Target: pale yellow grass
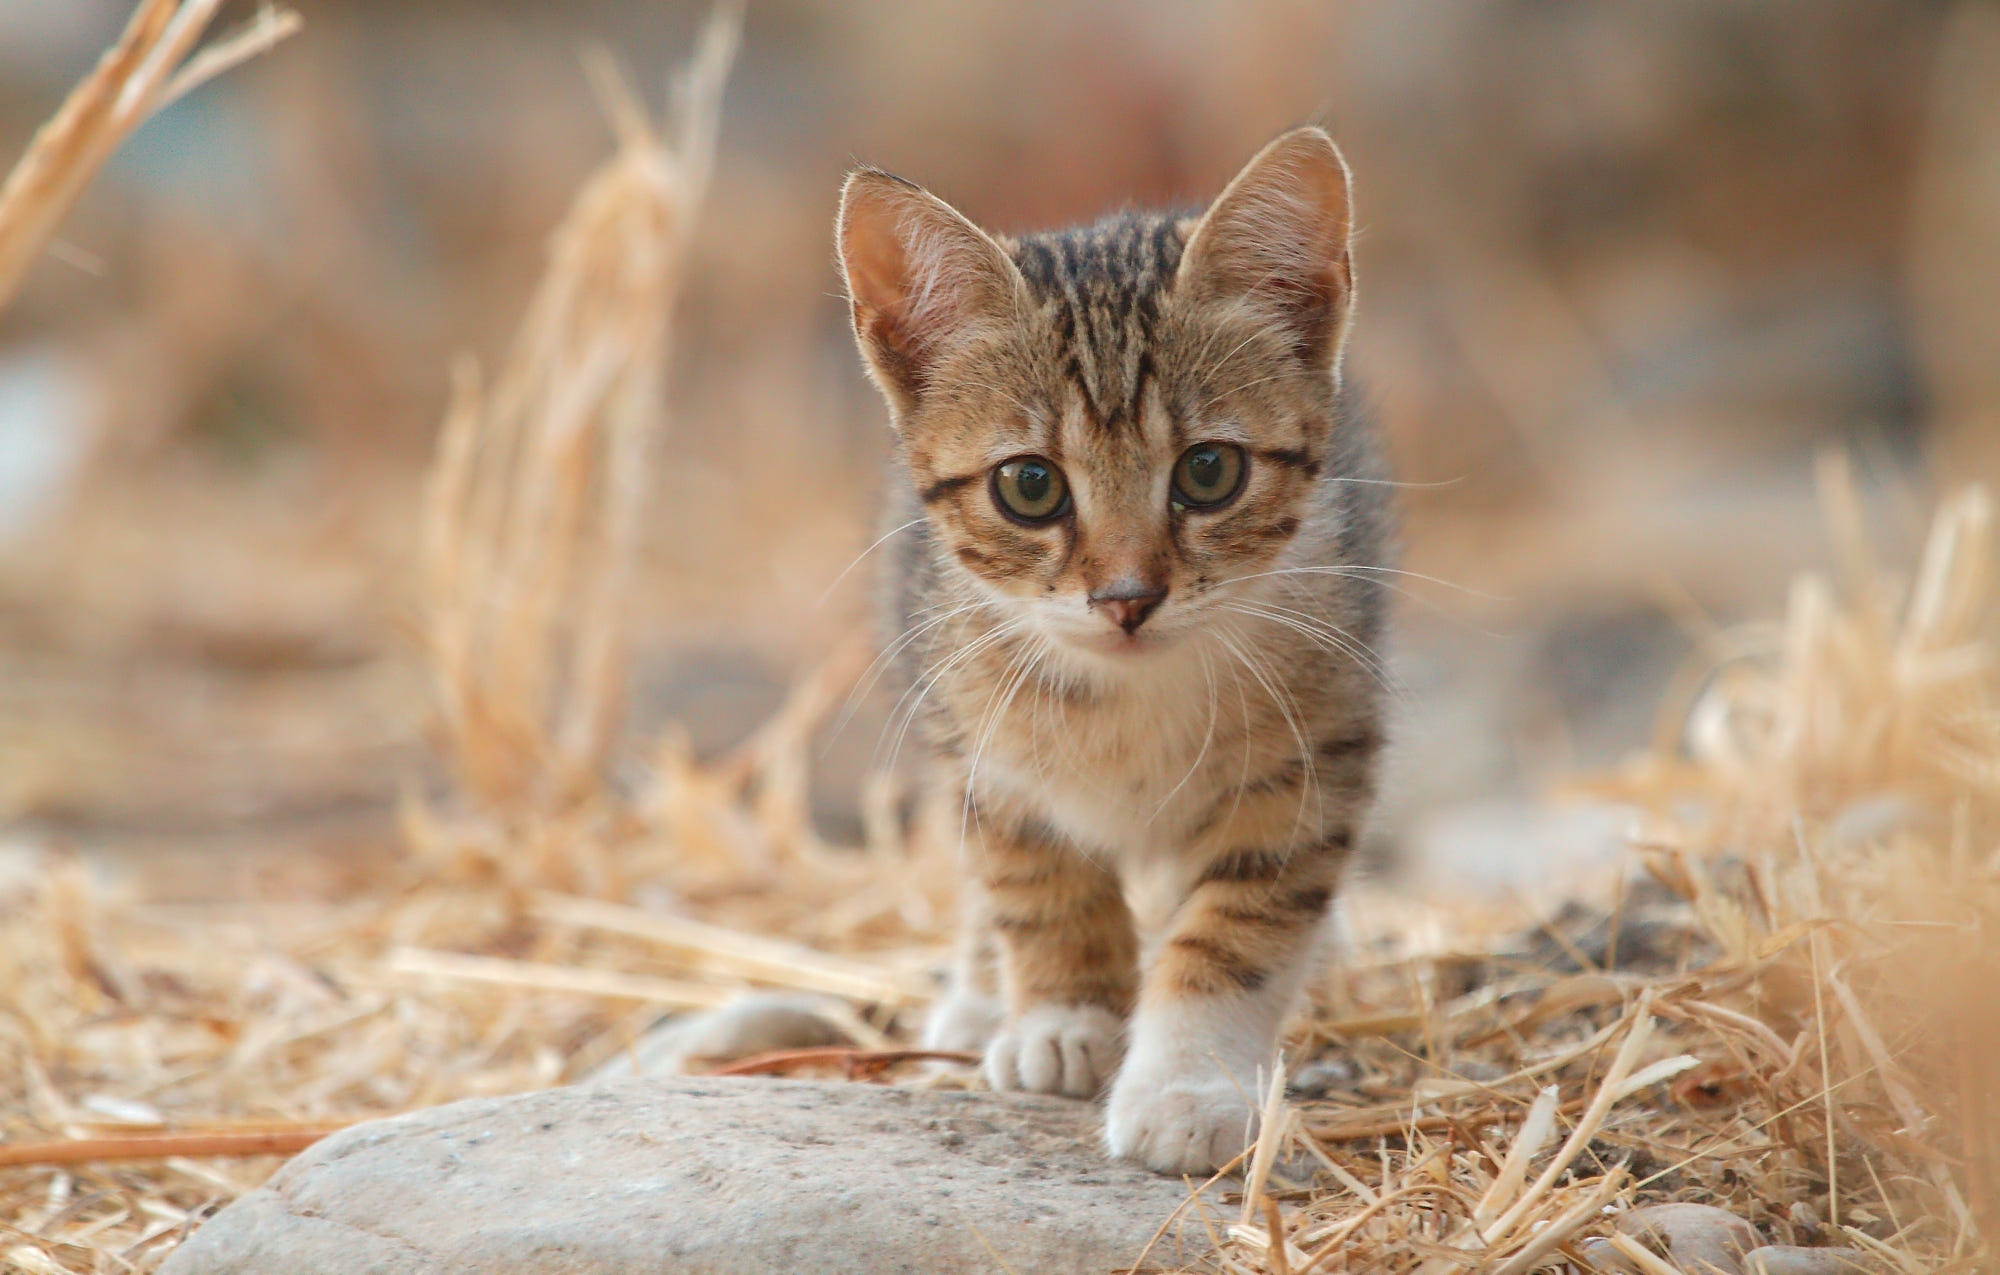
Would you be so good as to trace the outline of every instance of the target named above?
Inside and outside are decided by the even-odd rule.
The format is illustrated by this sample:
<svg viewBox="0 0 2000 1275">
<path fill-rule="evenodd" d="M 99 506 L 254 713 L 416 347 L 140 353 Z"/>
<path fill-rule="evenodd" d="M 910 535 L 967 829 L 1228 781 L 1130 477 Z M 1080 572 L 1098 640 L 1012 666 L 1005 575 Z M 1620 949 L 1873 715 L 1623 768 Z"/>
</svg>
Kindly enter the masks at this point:
<svg viewBox="0 0 2000 1275">
<path fill-rule="evenodd" d="M 150 116 L 191 89 L 267 49 L 298 29 L 301 20 L 289 10 L 264 7 L 247 27 L 196 53 L 196 47 L 226 0 L 140 0 L 120 38 L 38 132 L 0 187 L 0 306 L 12 296 L 24 272 L 33 264 L 80 192 L 120 144 Z"/>
</svg>

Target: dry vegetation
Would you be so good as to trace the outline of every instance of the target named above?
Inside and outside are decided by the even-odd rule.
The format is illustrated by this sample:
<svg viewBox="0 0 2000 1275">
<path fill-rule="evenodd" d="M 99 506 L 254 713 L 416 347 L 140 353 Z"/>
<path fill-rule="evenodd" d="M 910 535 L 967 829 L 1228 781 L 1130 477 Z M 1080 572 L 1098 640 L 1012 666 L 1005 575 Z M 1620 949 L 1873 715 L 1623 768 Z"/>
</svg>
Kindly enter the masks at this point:
<svg viewBox="0 0 2000 1275">
<path fill-rule="evenodd" d="M 866 651 L 841 649 L 740 750 L 704 765 L 674 736 L 646 747 L 647 764 L 616 776 L 630 587 L 648 451 L 665 424 L 661 378 L 686 237 L 707 173 L 729 37 L 713 26 L 668 129 L 656 129 L 608 71 L 597 78 L 620 143 L 552 239 L 548 272 L 492 389 L 461 372 L 424 501 L 425 631 L 450 791 L 405 802 L 406 857 L 347 902 L 161 904 L 79 862 L 33 854 L 0 860 L 0 1263 L 25 1272 L 150 1271 L 190 1227 L 328 1129 L 388 1112 L 571 1081 L 626 1049 L 661 1011 L 714 1006 L 751 987 L 806 988 L 847 998 L 859 1049 L 761 1063 L 904 1083 L 960 1083 L 899 1064 L 897 1049 L 941 959 L 949 910 L 940 848 L 906 844 L 887 780 L 866 793 L 866 845 L 826 845 L 806 814 L 814 732 L 862 674 Z M 1290 1063 L 1320 1083 L 1268 1095 L 1266 1133 L 1240 1176 L 1192 1186 L 1232 1271 L 1533 1271 L 1575 1261 L 1616 1212 L 1640 1202 L 1690 1198 L 1729 1206 L 1776 1241 L 1856 1246 L 1895 1272 L 1991 1270 L 2000 1191 L 2000 625 L 1995 512 L 1977 487 L 1946 500 L 1908 573 L 1874 559 L 1842 470 L 1821 484 L 1844 571 L 1796 580 L 1781 623 L 1708 637 L 1712 669 L 1659 748 L 1600 785 L 1645 812 L 1634 846 L 1646 874 L 1609 903 L 1600 943 L 1559 922 L 1528 939 L 1492 916 L 1364 894 L 1354 905 L 1355 949 L 1293 1033 Z M 38 149 L 0 198 L 0 260 L 18 260 L 53 224 L 60 198 L 16 213 L 24 189 L 74 193 L 135 114 L 86 143 Z M 127 39 L 159 41 L 213 7 L 146 4 Z M 104 64 L 127 78 L 187 54 L 125 50 Z M 121 101 L 151 102 L 219 62 L 216 55 Z"/>
</svg>

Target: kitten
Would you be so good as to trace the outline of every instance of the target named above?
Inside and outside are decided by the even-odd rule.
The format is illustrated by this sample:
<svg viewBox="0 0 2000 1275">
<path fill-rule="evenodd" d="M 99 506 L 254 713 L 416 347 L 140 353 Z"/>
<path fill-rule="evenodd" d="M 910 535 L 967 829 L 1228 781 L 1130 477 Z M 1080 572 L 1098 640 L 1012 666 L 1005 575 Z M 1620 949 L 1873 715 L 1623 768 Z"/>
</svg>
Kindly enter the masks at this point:
<svg viewBox="0 0 2000 1275">
<path fill-rule="evenodd" d="M 1379 593 L 1369 576 L 1383 561 L 1388 522 L 1373 443 L 1341 392 L 1340 359 L 1351 308 L 1349 177 L 1327 134 L 1303 127 L 1269 144 L 1202 216 L 1122 215 L 1081 230 L 1009 238 L 988 234 L 923 189 L 873 169 L 853 172 L 844 188 L 837 235 L 860 349 L 893 414 L 901 474 L 892 523 L 915 522 L 889 575 L 916 716 L 928 745 L 927 808 L 939 832 L 964 842 L 967 920 L 953 986 L 929 1024 L 933 1047 L 980 1048 L 993 1087 L 1091 1097 L 1109 1082 L 1108 1149 L 1167 1173 L 1208 1172 L 1236 1156 L 1254 1136 L 1254 1104 L 1370 797 L 1380 740 Z"/>
</svg>

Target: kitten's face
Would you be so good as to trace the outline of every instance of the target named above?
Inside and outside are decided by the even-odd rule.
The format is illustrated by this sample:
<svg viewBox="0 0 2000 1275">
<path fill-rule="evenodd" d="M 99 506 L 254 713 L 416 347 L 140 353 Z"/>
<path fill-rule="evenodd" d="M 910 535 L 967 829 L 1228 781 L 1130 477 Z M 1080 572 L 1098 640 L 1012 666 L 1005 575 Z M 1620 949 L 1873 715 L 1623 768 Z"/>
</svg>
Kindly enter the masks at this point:
<svg viewBox="0 0 2000 1275">
<path fill-rule="evenodd" d="M 1122 377 L 1123 402 L 1103 403 L 1086 375 L 1065 375 L 1074 343 L 1051 311 L 1036 312 L 1021 330 L 941 367 L 937 392 L 905 422 L 906 460 L 940 541 L 957 564 L 1046 635 L 1086 651 L 1128 655 L 1171 644 L 1205 622 L 1228 583 L 1268 570 L 1304 521 L 1325 440 L 1331 385 L 1290 364 L 1291 352 L 1265 332 L 1177 311 L 1169 299 L 1141 352 L 1151 373 Z"/>
<path fill-rule="evenodd" d="M 928 194 L 877 173 L 851 178 L 843 207 L 842 245 L 862 348 L 891 403 L 908 468 L 940 546 L 980 593 L 1067 650 L 1115 661 L 1173 647 L 1214 624 L 1243 583 L 1267 574 L 1310 520 L 1335 412 L 1336 371 L 1349 294 L 1346 171 L 1325 135 L 1309 128 L 1280 139 L 1255 160 L 1202 219 L 1128 218 L 1065 234 L 996 242 Z"/>
</svg>

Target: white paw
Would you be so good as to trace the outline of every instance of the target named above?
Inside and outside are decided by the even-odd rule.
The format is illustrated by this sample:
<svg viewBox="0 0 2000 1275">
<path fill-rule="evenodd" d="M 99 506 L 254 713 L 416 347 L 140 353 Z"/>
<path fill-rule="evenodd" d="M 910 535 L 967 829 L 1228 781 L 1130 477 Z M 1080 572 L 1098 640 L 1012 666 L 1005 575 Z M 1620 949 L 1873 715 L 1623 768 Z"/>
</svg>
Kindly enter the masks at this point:
<svg viewBox="0 0 2000 1275">
<path fill-rule="evenodd" d="M 997 1090 L 1059 1094 L 1081 1098 L 1096 1097 L 1117 1070 L 1122 1051 L 1123 1024 L 1119 1017 L 1099 1007 L 1041 1005 L 1030 1009 L 1004 1027 L 987 1048 L 983 1069 L 990 1085 Z"/>
<path fill-rule="evenodd" d="M 954 987 L 933 1005 L 926 1018 L 922 1039 L 924 1048 L 928 1050 L 976 1053 L 982 1052 L 997 1033 L 1005 1017 L 1003 1004 L 992 997 Z"/>
<path fill-rule="evenodd" d="M 1107 1147 L 1115 1156 L 1137 1161 L 1160 1173 L 1207 1175 L 1231 1161 L 1256 1139 L 1258 1102 L 1275 1057 L 1270 1044 L 1274 1016 L 1260 1000 L 1246 1000 L 1232 1004 L 1216 1001 L 1171 1003 L 1142 1008 L 1133 1025 L 1131 1049 L 1108 1102 L 1105 1132 Z"/>
<path fill-rule="evenodd" d="M 1250 1085 L 1240 1085 L 1216 1069 L 1195 1077 L 1181 1077 L 1161 1085 L 1147 1083 L 1143 1076 L 1127 1075 L 1113 1089 L 1106 1116 L 1106 1144 L 1113 1155 L 1138 1162 L 1155 1171 L 1173 1175 L 1208 1175 L 1232 1160 L 1255 1140 L 1258 1123 Z"/>
</svg>

